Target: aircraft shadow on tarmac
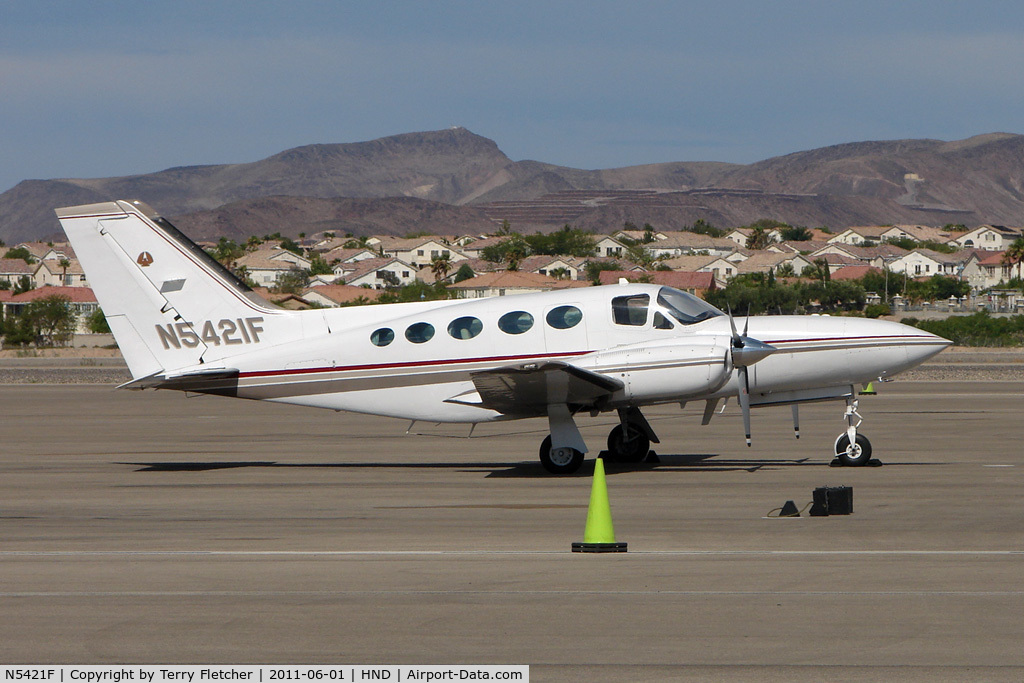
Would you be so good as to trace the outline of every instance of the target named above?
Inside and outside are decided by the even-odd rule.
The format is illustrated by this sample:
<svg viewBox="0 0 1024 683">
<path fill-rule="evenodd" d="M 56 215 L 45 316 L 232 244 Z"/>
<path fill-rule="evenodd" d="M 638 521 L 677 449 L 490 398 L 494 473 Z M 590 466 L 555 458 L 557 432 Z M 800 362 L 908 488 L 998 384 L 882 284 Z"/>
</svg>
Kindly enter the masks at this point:
<svg viewBox="0 0 1024 683">
<path fill-rule="evenodd" d="M 291 463 L 272 461 L 189 461 L 167 462 L 123 462 L 118 464 L 138 466 L 137 472 L 200 472 L 226 469 L 249 468 L 312 468 L 335 469 L 394 469 L 398 470 L 445 469 L 460 472 L 483 472 L 487 478 L 546 478 L 551 477 L 535 459 L 530 461 L 497 463 L 493 462 L 428 462 Z M 618 463 L 607 461 L 606 472 L 609 476 L 631 472 L 727 472 L 744 471 L 752 473 L 765 469 L 800 467 L 822 467 L 828 464 L 806 458 L 792 459 L 716 459 L 718 454 L 682 454 L 678 455 L 658 455 L 655 461 L 636 463 Z M 592 476 L 594 459 L 590 459 L 572 476 L 583 477 Z"/>
</svg>

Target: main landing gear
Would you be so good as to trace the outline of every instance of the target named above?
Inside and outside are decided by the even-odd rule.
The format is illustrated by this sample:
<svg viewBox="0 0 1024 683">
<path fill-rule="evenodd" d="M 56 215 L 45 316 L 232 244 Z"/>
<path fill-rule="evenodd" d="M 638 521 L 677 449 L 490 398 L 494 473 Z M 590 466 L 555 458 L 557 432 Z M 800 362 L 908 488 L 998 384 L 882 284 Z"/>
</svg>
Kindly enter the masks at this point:
<svg viewBox="0 0 1024 683">
<path fill-rule="evenodd" d="M 863 435 L 858 433 L 857 430 L 863 420 L 862 416 L 857 412 L 859 401 L 852 396 L 846 398 L 846 407 L 845 418 L 847 422 L 847 430 L 839 435 L 836 440 L 834 450 L 839 464 L 845 466 L 866 466 L 871 459 L 872 449 L 870 441 Z"/>
<path fill-rule="evenodd" d="M 542 465 L 548 472 L 558 475 L 572 474 L 578 470 L 584 461 L 586 447 L 568 411 L 556 407 L 549 409 L 549 420 L 552 434 L 543 439 L 539 454 Z M 649 455 L 651 443 L 659 443 L 658 438 L 638 408 L 619 410 L 620 423 L 611 430 L 607 440 L 607 460 L 613 462 L 636 463 L 642 462 Z"/>
</svg>

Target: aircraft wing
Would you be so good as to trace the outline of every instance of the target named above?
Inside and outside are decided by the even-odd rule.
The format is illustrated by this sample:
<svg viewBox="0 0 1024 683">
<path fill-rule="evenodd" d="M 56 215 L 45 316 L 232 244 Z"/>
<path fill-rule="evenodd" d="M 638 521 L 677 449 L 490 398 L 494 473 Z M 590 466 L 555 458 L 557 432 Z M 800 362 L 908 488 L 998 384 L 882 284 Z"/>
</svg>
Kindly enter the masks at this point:
<svg viewBox="0 0 1024 683">
<path fill-rule="evenodd" d="M 472 403 L 509 415 L 534 415 L 547 414 L 547 405 L 558 404 L 577 406 L 593 406 L 624 387 L 624 383 L 616 379 L 561 362 L 553 361 L 544 363 L 509 366 L 477 372 L 470 375 L 480 400 Z M 462 397 L 454 397 L 453 402 L 471 403 Z"/>
</svg>

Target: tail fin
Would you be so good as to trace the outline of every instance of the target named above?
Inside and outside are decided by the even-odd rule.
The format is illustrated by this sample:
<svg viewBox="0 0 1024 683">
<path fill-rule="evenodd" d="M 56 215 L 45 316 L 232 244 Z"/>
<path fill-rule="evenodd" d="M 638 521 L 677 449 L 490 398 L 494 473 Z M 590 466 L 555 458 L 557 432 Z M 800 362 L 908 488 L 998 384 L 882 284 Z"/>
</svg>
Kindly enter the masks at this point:
<svg viewBox="0 0 1024 683">
<path fill-rule="evenodd" d="M 301 338 L 304 331 L 295 311 L 271 308 L 246 285 L 163 218 L 142 202 L 121 201 L 56 209 L 56 213 L 88 277 L 117 342 L 135 379 L 216 361 L 232 355 Z"/>
</svg>

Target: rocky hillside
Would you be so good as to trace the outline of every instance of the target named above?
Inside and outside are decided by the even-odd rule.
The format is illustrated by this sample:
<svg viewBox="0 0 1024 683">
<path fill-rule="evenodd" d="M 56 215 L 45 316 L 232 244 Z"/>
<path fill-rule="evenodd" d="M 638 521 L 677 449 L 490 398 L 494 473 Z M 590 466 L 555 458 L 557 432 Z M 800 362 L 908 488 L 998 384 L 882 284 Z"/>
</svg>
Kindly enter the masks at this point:
<svg viewBox="0 0 1024 683">
<path fill-rule="evenodd" d="M 802 225 L 838 228 L 865 223 L 982 224 L 1024 225 L 1024 135 L 988 134 L 960 141 L 912 140 L 851 143 L 786 155 L 747 165 L 706 162 L 677 162 L 601 170 L 572 169 L 536 161 L 512 161 L 490 140 L 457 127 L 448 130 L 398 135 L 368 142 L 314 145 L 292 149 L 255 163 L 175 168 L 151 174 L 116 178 L 25 181 L 0 196 L 0 238 L 9 243 L 60 234 L 52 210 L 56 207 L 121 198 L 141 199 L 199 236 L 260 234 L 268 223 L 283 233 L 313 232 L 318 224 L 358 234 L 368 231 L 397 234 L 413 231 L 476 232 L 488 229 L 505 215 L 535 217 L 513 224 L 518 229 L 544 229 L 567 223 L 603 231 L 619 227 L 623 221 L 649 222 L 665 229 L 690 224 L 699 217 L 725 228 L 767 217 Z M 604 201 L 601 191 L 658 189 L 656 201 L 646 194 Z M 402 202 L 392 198 L 420 199 L 429 203 Z M 566 205 L 568 211 L 548 211 L 554 205 Z M 346 198 L 347 202 L 313 201 Z"/>
</svg>

